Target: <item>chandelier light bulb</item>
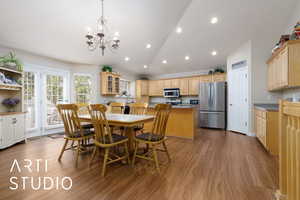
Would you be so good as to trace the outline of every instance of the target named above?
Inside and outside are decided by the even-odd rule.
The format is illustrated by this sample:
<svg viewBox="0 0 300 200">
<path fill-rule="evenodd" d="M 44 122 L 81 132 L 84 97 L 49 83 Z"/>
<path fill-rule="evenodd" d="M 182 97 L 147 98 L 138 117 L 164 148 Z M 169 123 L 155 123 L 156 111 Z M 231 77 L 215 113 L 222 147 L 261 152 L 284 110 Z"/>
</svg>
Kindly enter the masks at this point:
<svg viewBox="0 0 300 200">
<path fill-rule="evenodd" d="M 147 44 L 146 47 L 148 49 L 152 48 L 151 47 L 151 44 Z"/>
<path fill-rule="evenodd" d="M 146 65 L 144 65 L 144 69 L 147 69 L 149 67 Z"/>
</svg>

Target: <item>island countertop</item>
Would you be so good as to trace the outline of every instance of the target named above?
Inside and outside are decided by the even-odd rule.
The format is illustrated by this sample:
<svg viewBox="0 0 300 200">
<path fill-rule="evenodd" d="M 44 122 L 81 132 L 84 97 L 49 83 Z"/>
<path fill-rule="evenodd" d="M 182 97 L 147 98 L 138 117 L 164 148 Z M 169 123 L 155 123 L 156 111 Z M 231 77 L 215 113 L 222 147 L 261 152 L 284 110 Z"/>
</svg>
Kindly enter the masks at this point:
<svg viewBox="0 0 300 200">
<path fill-rule="evenodd" d="M 266 111 L 279 111 L 279 105 L 277 104 L 254 104 L 254 106 L 257 110 L 258 109 Z"/>
</svg>

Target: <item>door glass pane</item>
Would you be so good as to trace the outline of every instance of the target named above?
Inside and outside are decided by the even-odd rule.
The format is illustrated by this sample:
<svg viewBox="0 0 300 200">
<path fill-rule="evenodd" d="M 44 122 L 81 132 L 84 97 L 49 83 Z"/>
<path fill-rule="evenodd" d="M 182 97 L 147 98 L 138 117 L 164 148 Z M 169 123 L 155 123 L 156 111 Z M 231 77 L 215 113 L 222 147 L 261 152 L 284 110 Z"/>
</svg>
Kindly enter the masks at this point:
<svg viewBox="0 0 300 200">
<path fill-rule="evenodd" d="M 47 75 L 46 82 L 47 92 L 46 97 L 47 95 L 47 103 L 46 101 L 47 107 L 46 111 L 47 113 L 47 118 L 46 123 L 47 121 L 47 126 L 50 126 L 62 124 L 59 114 L 56 108 L 56 105 L 62 103 L 63 103 L 64 98 L 63 97 L 63 93 L 64 87 L 63 89 L 64 84 L 64 80 L 63 76 L 53 75 Z"/>
<path fill-rule="evenodd" d="M 36 103 L 35 84 L 35 73 L 31 72 L 25 72 L 24 75 L 24 102 L 25 110 L 27 111 L 26 124 L 27 128 L 30 129 L 36 128 Z"/>
</svg>

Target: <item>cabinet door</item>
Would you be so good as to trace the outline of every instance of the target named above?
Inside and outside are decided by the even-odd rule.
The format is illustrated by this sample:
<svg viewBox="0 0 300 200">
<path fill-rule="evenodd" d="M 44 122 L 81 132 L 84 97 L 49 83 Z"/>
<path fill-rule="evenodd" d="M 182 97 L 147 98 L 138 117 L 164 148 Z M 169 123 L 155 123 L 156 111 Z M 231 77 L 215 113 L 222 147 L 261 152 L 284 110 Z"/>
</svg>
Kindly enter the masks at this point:
<svg viewBox="0 0 300 200">
<path fill-rule="evenodd" d="M 199 93 L 199 86 L 200 82 L 199 77 L 192 77 L 194 78 L 190 78 L 188 82 L 189 84 L 188 90 L 189 90 L 188 94 L 191 95 L 198 95 Z"/>
<path fill-rule="evenodd" d="M 142 80 L 141 83 L 141 95 L 144 96 L 148 96 L 149 94 L 148 81 L 146 80 Z"/>
<path fill-rule="evenodd" d="M 180 88 L 180 79 L 172 79 L 171 82 L 171 87 L 174 88 Z"/>
<path fill-rule="evenodd" d="M 155 92 L 156 82 L 154 80 L 150 80 L 149 83 L 149 96 L 155 96 Z"/>
<path fill-rule="evenodd" d="M 171 82 L 173 81 L 170 79 L 166 79 L 168 80 L 163 80 L 164 84 L 163 82 L 164 85 L 164 88 L 171 88 L 172 86 Z"/>
<path fill-rule="evenodd" d="M 214 74 L 213 77 L 213 82 L 225 82 L 226 80 L 226 74 L 224 73 L 220 74 Z"/>
<path fill-rule="evenodd" d="M 280 53 L 281 69 L 281 74 L 280 72 L 281 80 L 281 86 L 283 87 L 287 87 L 288 85 L 288 69 L 289 65 L 288 58 L 288 47 L 287 47 Z"/>
<path fill-rule="evenodd" d="M 201 76 L 200 77 L 200 82 L 212 82 L 212 75 L 203 75 Z"/>
<path fill-rule="evenodd" d="M 180 80 L 180 84 L 179 86 L 180 90 L 180 94 L 183 95 L 188 95 L 189 83 L 189 79 L 187 78 L 183 78 L 181 79 Z"/>
<path fill-rule="evenodd" d="M 25 138 L 25 115 L 17 115 L 13 117 L 12 118 L 12 122 L 14 125 L 14 140 L 20 141 L 21 140 Z"/>
<path fill-rule="evenodd" d="M 118 76 L 113 76 L 113 93 L 115 94 L 119 94 L 120 92 L 120 77 Z"/>
<path fill-rule="evenodd" d="M 156 96 L 163 96 L 164 82 L 164 80 L 157 80 L 156 85 Z"/>
<path fill-rule="evenodd" d="M 2 145 L 4 146 L 8 146 L 12 144 L 13 144 L 14 140 L 14 126 L 13 121 L 11 116 L 4 116 L 1 121 L 2 123 L 2 130 L 1 128 L 2 136 Z"/>
<path fill-rule="evenodd" d="M 107 82 L 106 87 L 107 85 L 106 92 L 108 94 L 112 94 L 113 92 L 113 76 L 109 75 L 107 75 L 106 80 Z"/>
</svg>

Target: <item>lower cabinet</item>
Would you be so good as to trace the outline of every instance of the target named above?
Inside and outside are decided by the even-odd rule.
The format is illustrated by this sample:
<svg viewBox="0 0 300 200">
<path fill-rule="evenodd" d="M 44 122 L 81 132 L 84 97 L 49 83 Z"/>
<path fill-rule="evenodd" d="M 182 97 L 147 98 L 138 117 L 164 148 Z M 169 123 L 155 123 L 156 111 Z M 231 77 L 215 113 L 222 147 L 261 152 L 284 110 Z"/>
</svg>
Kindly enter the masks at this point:
<svg viewBox="0 0 300 200">
<path fill-rule="evenodd" d="M 279 136 L 278 117 L 278 112 L 274 111 L 268 111 L 257 109 L 255 109 L 255 130 L 256 136 L 261 143 L 270 153 L 274 155 L 278 155 L 279 149 L 279 144 L 278 140 Z"/>
<path fill-rule="evenodd" d="M 1 149 L 5 148 L 22 141 L 25 140 L 25 114 L 17 114 L 15 115 L 10 115 L 0 116 L 0 149 Z"/>
</svg>

